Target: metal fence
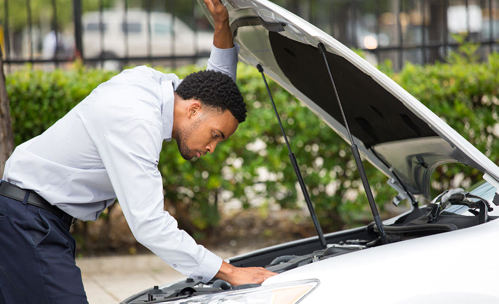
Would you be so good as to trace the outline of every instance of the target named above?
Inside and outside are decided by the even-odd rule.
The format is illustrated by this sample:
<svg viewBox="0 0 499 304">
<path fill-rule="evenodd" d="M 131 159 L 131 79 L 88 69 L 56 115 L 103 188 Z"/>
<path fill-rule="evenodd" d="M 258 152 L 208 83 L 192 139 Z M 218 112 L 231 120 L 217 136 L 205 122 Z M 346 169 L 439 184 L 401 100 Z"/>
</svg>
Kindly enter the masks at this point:
<svg viewBox="0 0 499 304">
<path fill-rule="evenodd" d="M 8 69 L 30 62 L 34 67 L 56 67 L 70 63 L 80 58 L 84 64 L 109 68 L 119 68 L 124 65 L 142 63 L 155 63 L 172 66 L 188 63 L 194 63 L 208 56 L 212 35 L 210 26 L 202 14 L 197 0 L 1 0 L 0 5 L 0 42 L 4 60 Z M 480 44 L 479 55 L 484 59 L 489 53 L 499 51 L 499 0 L 274 0 L 279 4 L 313 23 L 349 47 L 363 50 L 368 60 L 378 64 L 390 59 L 396 69 L 400 69 L 406 61 L 422 64 L 445 60 L 449 52 L 458 45 L 455 34 L 465 34 L 468 41 Z"/>
<path fill-rule="evenodd" d="M 445 61 L 450 51 L 457 49 L 460 37 L 466 37 L 465 41 L 474 43 L 479 45 L 478 54 L 484 60 L 488 54 L 499 51 L 499 0 L 340 0 L 316 0 L 306 1 L 280 0 L 279 2 L 319 27 L 349 47 L 362 50 L 373 63 L 381 63 L 388 59 L 392 62 L 395 69 L 400 69 L 407 61 L 419 64 L 433 63 L 437 61 Z"/>
<path fill-rule="evenodd" d="M 199 59 L 208 57 L 213 37 L 209 23 L 202 14 L 195 0 L 187 1 L 124 0 L 120 1 L 106 0 L 2 0 L 0 4 L 0 41 L 4 62 L 8 69 L 13 66 L 29 63 L 33 66 L 60 66 L 79 59 L 87 65 L 116 68 L 128 64 L 157 62 L 174 66 L 180 63 L 196 63 Z"/>
</svg>

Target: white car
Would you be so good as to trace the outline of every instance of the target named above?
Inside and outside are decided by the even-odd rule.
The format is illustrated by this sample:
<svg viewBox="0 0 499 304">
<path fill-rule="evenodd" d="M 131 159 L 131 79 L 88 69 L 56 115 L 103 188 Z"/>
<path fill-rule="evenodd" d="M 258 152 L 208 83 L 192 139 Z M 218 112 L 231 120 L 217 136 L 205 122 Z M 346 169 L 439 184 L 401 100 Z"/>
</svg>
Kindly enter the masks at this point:
<svg viewBox="0 0 499 304">
<path fill-rule="evenodd" d="M 125 14 L 124 10 L 106 10 L 101 13 L 97 11 L 86 13 L 82 16 L 83 32 L 83 50 L 85 58 L 97 58 L 101 56 L 106 58 L 133 57 L 147 57 L 150 51 L 150 56 L 191 56 L 200 53 L 206 53 L 210 51 L 212 45 L 213 33 L 203 31 L 196 33 L 177 17 L 172 20 L 172 14 L 157 12 L 151 12 L 149 18 L 146 11 L 131 9 Z"/>
<path fill-rule="evenodd" d="M 393 81 L 333 38 L 297 16 L 266 0 L 226 0 L 232 28 L 237 34 L 235 38 L 240 47 L 240 59 L 246 63 L 259 68 L 299 99 L 349 143 L 357 146 L 363 156 L 387 176 L 390 184 L 399 191 L 395 202 L 401 199 L 412 201 L 413 209 L 394 218 L 357 228 L 291 242 L 263 249 L 230 259 L 230 263 L 237 266 L 261 266 L 280 273 L 261 284 L 234 287 L 219 279 L 206 284 L 190 279 L 171 285 L 149 289 L 127 299 L 123 303 L 311 303 L 499 303 L 498 275 L 499 271 L 499 219 L 499 168 L 490 160 L 436 115 Z M 438 166 L 450 162 L 460 162 L 483 172 L 484 181 L 469 192 L 459 189 L 451 189 L 434 198 L 430 198 L 430 179 L 432 171 Z M 433 201 L 422 207 L 414 199 L 414 195 L 422 195 Z M 352 136 L 347 129 L 336 96 L 340 98 Z M 376 219 L 376 209 L 373 205 L 373 214 Z M 332 72 L 332 80 L 328 71 L 328 66 Z M 366 184 L 366 193 L 371 192 Z"/>
</svg>

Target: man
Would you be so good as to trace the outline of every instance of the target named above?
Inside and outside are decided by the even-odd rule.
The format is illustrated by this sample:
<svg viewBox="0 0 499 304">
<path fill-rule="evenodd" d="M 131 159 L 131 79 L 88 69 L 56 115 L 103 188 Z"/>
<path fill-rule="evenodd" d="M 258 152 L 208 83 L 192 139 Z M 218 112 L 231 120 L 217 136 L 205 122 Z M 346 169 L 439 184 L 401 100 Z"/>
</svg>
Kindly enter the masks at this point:
<svg viewBox="0 0 499 304">
<path fill-rule="evenodd" d="M 0 190 L 0 302 L 11 303 L 87 303 L 80 272 L 74 261 L 75 243 L 68 231 L 73 217 L 83 220 L 95 220 L 101 212 L 118 198 L 125 217 L 136 239 L 176 269 L 186 275 L 205 282 L 215 277 L 225 280 L 234 285 L 262 282 L 274 274 L 262 268 L 253 267 L 245 268 L 234 267 L 199 245 L 187 234 L 177 228 L 177 222 L 163 208 L 162 179 L 157 166 L 163 140 L 175 139 L 182 156 L 187 159 L 214 152 L 217 144 L 231 136 L 245 118 L 246 110 L 239 91 L 234 82 L 237 54 L 228 23 L 228 12 L 219 0 L 204 0 L 215 21 L 214 45 L 208 64 L 208 70 L 192 74 L 181 82 L 175 75 L 161 73 L 145 66 L 124 71 L 98 87 L 84 100 L 42 134 L 17 147 L 7 162 Z"/>
</svg>

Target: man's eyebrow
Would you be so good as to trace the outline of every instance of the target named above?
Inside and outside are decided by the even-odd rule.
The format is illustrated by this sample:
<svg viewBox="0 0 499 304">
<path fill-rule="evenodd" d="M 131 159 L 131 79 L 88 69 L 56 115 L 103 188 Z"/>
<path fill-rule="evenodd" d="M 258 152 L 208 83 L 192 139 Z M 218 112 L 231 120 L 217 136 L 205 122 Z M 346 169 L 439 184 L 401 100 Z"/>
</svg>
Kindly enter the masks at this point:
<svg viewBox="0 0 499 304">
<path fill-rule="evenodd" d="M 224 134 L 221 130 L 216 130 L 219 132 L 220 132 L 221 135 L 224 140 L 226 139 L 224 138 L 226 138 Z"/>
</svg>

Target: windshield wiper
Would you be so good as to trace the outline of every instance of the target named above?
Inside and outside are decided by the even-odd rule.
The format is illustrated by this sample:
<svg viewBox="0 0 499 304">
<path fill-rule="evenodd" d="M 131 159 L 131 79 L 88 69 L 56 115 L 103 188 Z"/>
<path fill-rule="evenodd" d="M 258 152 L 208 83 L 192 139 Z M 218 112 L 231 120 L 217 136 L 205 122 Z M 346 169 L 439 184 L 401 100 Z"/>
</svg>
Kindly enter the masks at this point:
<svg viewBox="0 0 499 304">
<path fill-rule="evenodd" d="M 353 137 L 350 131 L 348 124 L 337 90 L 330 68 L 329 63 L 326 56 L 326 51 L 323 43 L 319 43 L 318 48 L 324 60 L 332 85 L 344 122 L 350 141 L 351 145 L 351 149 L 360 175 L 367 198 L 373 215 L 375 224 L 379 232 L 382 243 L 386 243 L 386 236 L 379 214 L 363 165 L 358 148 L 354 141 Z"/>
<path fill-rule="evenodd" d="M 288 150 L 288 154 L 299 182 L 302 191 L 310 214 L 319 238 L 322 247 L 325 248 L 327 247 L 325 238 L 322 230 L 318 220 L 313 206 L 311 201 L 305 184 L 299 168 L 294 154 L 291 149 L 279 115 L 269 87 L 265 77 L 263 67 L 258 63 L 257 68 L 261 74 L 267 90 L 269 96 L 272 103 L 273 107 L 275 113 Z"/>
</svg>

